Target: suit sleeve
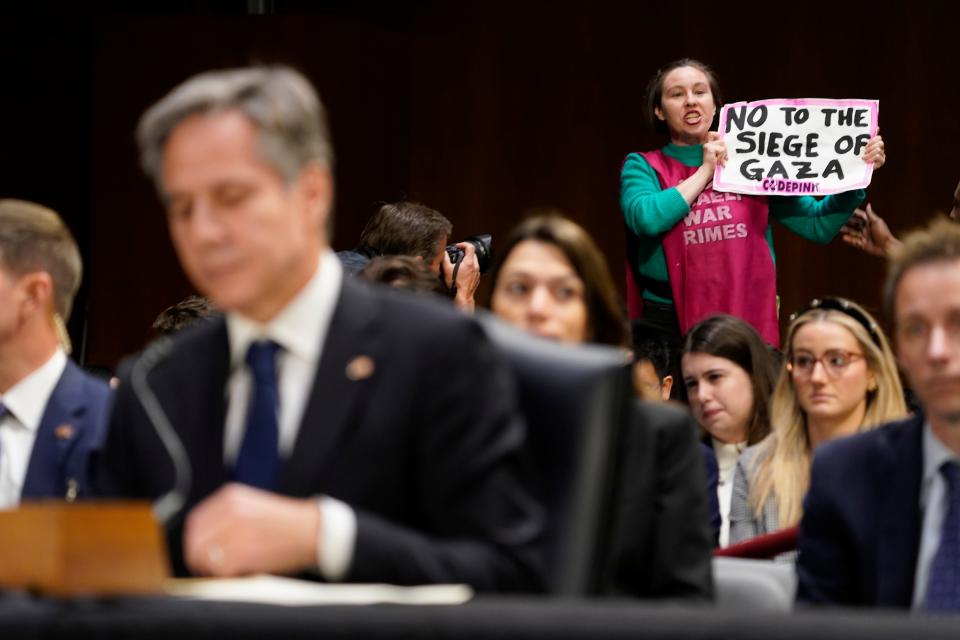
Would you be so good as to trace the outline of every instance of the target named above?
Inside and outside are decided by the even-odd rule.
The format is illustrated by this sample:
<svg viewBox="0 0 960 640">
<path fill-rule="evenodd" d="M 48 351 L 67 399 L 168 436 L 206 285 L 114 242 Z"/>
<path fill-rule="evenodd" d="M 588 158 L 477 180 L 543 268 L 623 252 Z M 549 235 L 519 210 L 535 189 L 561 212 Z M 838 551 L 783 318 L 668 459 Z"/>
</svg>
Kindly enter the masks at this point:
<svg viewBox="0 0 960 640">
<path fill-rule="evenodd" d="M 129 417 L 134 408 L 135 403 L 130 392 L 129 379 L 123 379 L 117 391 L 112 412 L 107 427 L 103 446 L 98 459 L 95 477 L 97 495 L 114 498 L 127 498 L 144 497 L 142 492 L 138 490 L 137 471 L 135 453 L 129 445 L 131 424 Z"/>
<path fill-rule="evenodd" d="M 142 406 L 133 393 L 130 377 L 134 361 L 129 359 L 122 362 L 118 370 L 120 381 L 113 398 L 113 405 L 95 472 L 94 481 L 98 495 L 113 498 L 123 498 L 152 499 L 166 492 L 174 484 L 174 472 L 172 464 L 159 438 L 149 422 Z M 154 451 L 158 455 L 149 455 Z"/>
<path fill-rule="evenodd" d="M 854 605 L 854 568 L 851 563 L 856 556 L 835 496 L 843 490 L 835 469 L 845 461 L 838 456 L 829 456 L 830 442 L 815 455 L 811 471 L 811 484 L 804 501 L 804 512 L 800 526 L 797 566 L 798 587 L 796 599 L 799 605 L 821 604 L 844 605 Z"/>
<path fill-rule="evenodd" d="M 358 508 L 355 554 L 347 579 L 351 581 L 385 581 L 399 584 L 466 583 L 479 590 L 494 591 L 535 590 L 542 587 L 539 548 L 543 514 L 533 498 L 521 452 L 526 434 L 514 400 L 513 380 L 476 323 L 465 318 L 433 328 L 429 346 L 424 348 L 424 362 L 417 364 L 419 409 L 411 445 L 417 471 L 411 499 L 417 513 L 415 528 Z"/>
<path fill-rule="evenodd" d="M 713 544 L 707 500 L 707 485 L 704 462 L 697 439 L 695 427 L 687 412 L 671 409 L 663 417 L 657 436 L 658 473 L 656 488 L 652 594 L 657 597 L 676 598 L 713 599 L 711 559 Z"/>
</svg>

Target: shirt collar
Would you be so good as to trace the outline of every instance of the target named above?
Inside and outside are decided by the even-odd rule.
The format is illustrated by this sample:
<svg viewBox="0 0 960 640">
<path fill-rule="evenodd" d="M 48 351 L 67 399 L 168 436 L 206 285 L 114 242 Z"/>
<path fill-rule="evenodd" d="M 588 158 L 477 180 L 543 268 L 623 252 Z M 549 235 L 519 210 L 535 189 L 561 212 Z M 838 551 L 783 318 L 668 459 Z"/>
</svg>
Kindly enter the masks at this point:
<svg viewBox="0 0 960 640">
<path fill-rule="evenodd" d="M 63 349 L 58 347 L 52 356 L 42 365 L 9 389 L 0 399 L 17 420 L 29 430 L 34 432 L 38 429 L 50 397 L 62 375 L 67 363 L 67 358 Z"/>
<path fill-rule="evenodd" d="M 956 454 L 939 440 L 928 422 L 925 422 L 923 432 L 923 472 L 922 481 L 924 485 L 929 484 L 940 473 L 940 469 L 945 462 L 951 461 L 960 462 Z"/>
<path fill-rule="evenodd" d="M 711 437 L 714 450 L 718 460 L 718 464 L 730 463 L 731 461 L 735 462 L 737 458 L 743 451 L 746 447 L 746 442 L 736 443 L 726 443 Z"/>
<path fill-rule="evenodd" d="M 326 250 L 321 254 L 316 272 L 301 290 L 272 320 L 265 324 L 258 323 L 235 312 L 226 314 L 232 368 L 244 363 L 249 345 L 255 340 L 268 339 L 277 343 L 286 351 L 304 360 L 315 360 L 319 355 L 325 334 L 338 298 L 342 282 L 342 266 L 333 251 Z"/>
<path fill-rule="evenodd" d="M 702 162 L 702 145 L 678 145 L 671 142 L 664 147 L 663 151 L 667 156 L 679 161 L 685 165 L 690 166 L 699 166 Z"/>
</svg>

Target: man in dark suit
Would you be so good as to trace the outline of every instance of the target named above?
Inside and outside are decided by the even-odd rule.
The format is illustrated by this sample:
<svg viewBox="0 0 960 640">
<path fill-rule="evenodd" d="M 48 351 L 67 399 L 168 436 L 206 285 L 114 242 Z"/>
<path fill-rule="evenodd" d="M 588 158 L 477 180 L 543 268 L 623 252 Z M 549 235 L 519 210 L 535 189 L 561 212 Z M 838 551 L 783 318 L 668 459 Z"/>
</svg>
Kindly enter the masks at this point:
<svg viewBox="0 0 960 640">
<path fill-rule="evenodd" d="M 715 539 L 708 515 L 708 497 L 703 458 L 698 447 L 695 423 L 687 410 L 679 405 L 639 401 L 634 404 L 619 450 L 616 506 L 604 586 L 605 592 L 651 599 L 712 600 L 714 594 L 711 561 L 711 554 Z"/>
<path fill-rule="evenodd" d="M 0 200 L 0 508 L 14 507 L 23 499 L 66 498 L 69 502 L 91 493 L 88 460 L 102 439 L 112 394 L 106 384 L 82 371 L 68 359 L 69 342 L 64 323 L 69 314 L 81 277 L 81 256 L 72 235 L 55 212 L 39 205 L 19 200 Z"/>
<path fill-rule="evenodd" d="M 178 572 L 218 575 L 312 571 L 329 580 L 402 583 L 464 582 L 485 590 L 532 589 L 539 585 L 537 545 L 542 517 L 529 492 L 519 458 L 525 432 L 517 417 L 511 382 L 476 322 L 450 308 L 369 288 L 344 276 L 327 238 L 333 192 L 332 151 L 319 99 L 305 78 L 287 68 L 254 68 L 202 74 L 182 84 L 143 115 L 138 131 L 143 163 L 165 201 L 171 235 L 181 263 L 196 287 L 225 312 L 225 317 L 183 331 L 152 367 L 141 366 L 150 394 L 122 380 L 102 461 L 102 487 L 112 495 L 159 498 L 180 482 L 184 508 L 170 519 L 170 550 Z M 167 454 L 144 407 L 144 395 L 154 395 L 183 445 L 192 479 L 188 487 Z"/>
<path fill-rule="evenodd" d="M 798 567 L 798 600 L 803 603 L 914 608 L 919 610 L 960 612 L 960 342 L 960 227 L 941 218 L 924 230 L 909 235 L 891 262 L 885 293 L 887 305 L 894 322 L 898 359 L 923 407 L 923 414 L 872 431 L 822 445 L 815 454 L 800 532 Z"/>
</svg>

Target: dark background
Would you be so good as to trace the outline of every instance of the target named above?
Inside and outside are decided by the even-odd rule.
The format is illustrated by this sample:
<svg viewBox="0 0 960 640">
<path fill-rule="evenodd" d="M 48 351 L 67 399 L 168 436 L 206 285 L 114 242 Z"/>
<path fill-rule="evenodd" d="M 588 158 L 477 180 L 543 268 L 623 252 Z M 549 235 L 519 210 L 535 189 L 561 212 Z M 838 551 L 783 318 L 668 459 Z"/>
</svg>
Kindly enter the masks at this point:
<svg viewBox="0 0 960 640">
<path fill-rule="evenodd" d="M 880 99 L 880 125 L 890 158 L 869 189 L 869 199 L 897 233 L 921 223 L 936 210 L 947 211 L 960 171 L 956 144 L 959 139 L 957 29 L 944 4 L 790 3 L 790 10 L 727 2 L 396 2 L 240 1 L 139 3 L 136 10 L 119 3 L 68 4 L 37 2 L 0 7 L 0 197 L 26 198 L 51 206 L 62 214 L 80 241 L 87 269 L 71 327 L 80 360 L 109 365 L 143 345 L 155 314 L 192 292 L 176 262 L 153 186 L 140 174 L 132 132 L 142 111 L 187 76 L 207 69 L 261 62 L 294 64 L 316 84 L 329 111 L 337 154 L 336 249 L 351 248 L 378 202 L 414 198 L 440 210 L 454 222 L 456 240 L 483 231 L 502 238 L 528 207 L 557 206 L 588 229 L 606 254 L 618 284 L 622 281 L 624 240 L 618 197 L 620 163 L 627 152 L 658 147 L 662 141 L 642 123 L 643 86 L 658 66 L 683 55 L 700 58 L 716 68 L 726 101 L 800 97 Z M 837 293 L 879 308 L 884 263 L 839 243 L 816 246 L 775 227 L 783 316 L 816 295 Z"/>
</svg>

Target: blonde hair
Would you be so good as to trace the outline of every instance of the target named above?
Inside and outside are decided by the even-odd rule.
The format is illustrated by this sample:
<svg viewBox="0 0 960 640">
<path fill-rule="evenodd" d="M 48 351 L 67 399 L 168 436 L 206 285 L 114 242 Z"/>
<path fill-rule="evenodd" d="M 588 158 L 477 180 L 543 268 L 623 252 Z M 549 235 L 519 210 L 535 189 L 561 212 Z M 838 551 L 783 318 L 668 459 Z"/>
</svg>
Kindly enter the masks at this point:
<svg viewBox="0 0 960 640">
<path fill-rule="evenodd" d="M 753 475 L 749 503 L 757 517 L 762 517 L 763 508 L 771 496 L 776 496 L 778 527 L 785 528 L 798 524 L 802 514 L 802 499 L 808 488 L 811 453 L 806 416 L 799 404 L 791 373 L 784 368 L 781 372 L 771 402 L 771 435 L 762 442 L 752 470 L 747 471 Z M 814 322 L 831 322 L 843 326 L 856 338 L 863 352 L 868 369 L 875 377 L 876 389 L 867 391 L 865 414 L 857 431 L 865 431 L 906 415 L 907 411 L 894 357 L 888 341 L 871 316 L 859 306 L 849 301 L 842 301 L 869 321 L 871 331 L 855 318 L 857 314 L 831 309 L 814 308 L 801 314 L 790 325 L 785 343 L 788 355 L 798 328 Z"/>
</svg>

